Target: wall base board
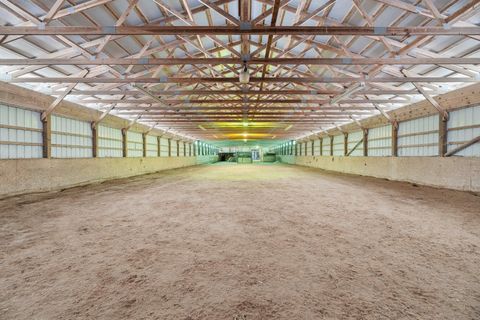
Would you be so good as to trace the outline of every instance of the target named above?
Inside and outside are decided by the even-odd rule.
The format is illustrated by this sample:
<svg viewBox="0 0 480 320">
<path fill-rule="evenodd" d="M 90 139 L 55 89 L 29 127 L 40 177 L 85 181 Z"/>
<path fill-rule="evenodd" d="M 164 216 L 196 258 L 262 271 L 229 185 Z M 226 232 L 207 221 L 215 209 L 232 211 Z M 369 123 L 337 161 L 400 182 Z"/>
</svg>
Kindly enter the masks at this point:
<svg viewBox="0 0 480 320">
<path fill-rule="evenodd" d="M 480 158 L 468 157 L 470 158 L 454 157 L 353 157 L 331 156 L 277 156 L 281 162 L 323 169 L 331 171 L 382 178 L 393 180 L 410 182 L 424 185 L 458 190 L 480 192 Z"/>
<path fill-rule="evenodd" d="M 96 158 L 74 159 L 27 159 L 5 160 L 0 161 L 0 197 L 33 192 L 38 192 L 56 190 L 62 188 L 77 186 L 97 182 L 151 173 L 159 171 L 184 167 L 197 165 L 197 157 L 147 157 L 145 158 Z"/>
</svg>

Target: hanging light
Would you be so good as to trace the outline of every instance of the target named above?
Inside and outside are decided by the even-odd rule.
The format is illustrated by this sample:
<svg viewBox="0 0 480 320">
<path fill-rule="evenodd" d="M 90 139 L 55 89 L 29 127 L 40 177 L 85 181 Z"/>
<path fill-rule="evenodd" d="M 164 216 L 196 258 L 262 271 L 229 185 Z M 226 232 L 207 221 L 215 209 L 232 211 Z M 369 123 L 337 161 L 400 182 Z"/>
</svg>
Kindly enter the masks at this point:
<svg viewBox="0 0 480 320">
<path fill-rule="evenodd" d="M 239 74 L 239 79 L 240 83 L 245 84 L 249 83 L 250 75 L 248 71 L 247 64 L 245 60 L 244 62 L 244 66 L 242 70 Z"/>
</svg>

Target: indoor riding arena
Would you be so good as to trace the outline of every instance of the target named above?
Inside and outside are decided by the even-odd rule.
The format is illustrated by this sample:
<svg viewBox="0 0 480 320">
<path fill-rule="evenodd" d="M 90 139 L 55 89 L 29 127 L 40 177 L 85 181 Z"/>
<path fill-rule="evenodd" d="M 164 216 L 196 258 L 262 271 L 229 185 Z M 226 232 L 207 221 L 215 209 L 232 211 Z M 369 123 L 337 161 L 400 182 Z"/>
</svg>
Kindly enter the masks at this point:
<svg viewBox="0 0 480 320">
<path fill-rule="evenodd" d="M 134 319 L 183 320 L 341 319 L 480 320 L 480 0 L 0 0 L 0 320 Z"/>
</svg>

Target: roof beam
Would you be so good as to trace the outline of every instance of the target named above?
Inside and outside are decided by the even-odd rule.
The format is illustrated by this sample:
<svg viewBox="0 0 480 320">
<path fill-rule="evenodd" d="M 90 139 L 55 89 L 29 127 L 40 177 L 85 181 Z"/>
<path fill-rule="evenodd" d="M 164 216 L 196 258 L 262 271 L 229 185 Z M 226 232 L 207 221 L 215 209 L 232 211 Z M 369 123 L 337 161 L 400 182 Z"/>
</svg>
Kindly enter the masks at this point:
<svg viewBox="0 0 480 320">
<path fill-rule="evenodd" d="M 153 103 L 157 102 L 164 105 L 169 104 L 226 104 L 283 104 L 317 104 L 330 103 L 330 99 L 287 99 L 283 100 L 273 99 L 260 99 L 256 100 L 250 99 L 246 100 L 240 99 L 187 99 L 165 100 L 159 98 L 150 92 L 147 94 L 152 98 L 147 100 L 143 99 L 132 99 L 128 100 L 116 99 L 90 99 L 81 101 L 84 104 L 113 103 Z M 401 104 L 410 103 L 410 100 L 388 99 L 345 99 L 337 104 L 369 104 L 373 103 L 392 104 Z"/>
<path fill-rule="evenodd" d="M 223 96 L 228 95 L 306 95 L 333 95 L 342 93 L 344 91 L 331 89 L 323 90 L 308 90 L 286 89 L 281 90 L 265 90 L 261 92 L 257 90 L 249 90 L 245 91 L 241 90 L 150 90 L 151 93 L 157 96 L 165 95 L 170 96 L 199 95 L 219 95 Z M 140 92 L 133 90 L 78 90 L 70 93 L 70 96 L 81 96 L 104 95 L 139 95 Z M 355 95 L 365 94 L 374 95 L 412 95 L 419 94 L 417 90 L 370 90 L 366 89 L 356 93 Z M 55 91 L 51 92 L 44 92 L 53 95 L 57 95 L 62 93 L 62 91 Z"/>
<path fill-rule="evenodd" d="M 133 65 L 215 65 L 234 64 L 243 65 L 242 58 L 108 58 L 88 59 L 72 58 L 74 59 L 57 58 L 43 59 L 39 59 L 0 59 L 0 65 L 16 66 L 31 65 Z M 249 61 L 249 65 L 263 64 L 264 65 L 431 65 L 438 64 L 473 65 L 480 64 L 480 58 L 253 58 Z"/>
<path fill-rule="evenodd" d="M 480 35 L 480 27 L 420 27 L 416 26 L 396 27 L 362 27 L 340 26 L 253 26 L 250 28 L 240 28 L 236 26 L 169 26 L 146 25 L 142 26 L 61 26 L 27 27 L 9 26 L 0 26 L 0 35 L 56 35 L 60 34 L 67 35 L 240 35 L 244 34 L 259 35 L 305 35 L 328 36 L 336 35 L 371 36 L 390 36 L 433 35 L 462 35 L 466 36 L 475 35 Z"/>
<path fill-rule="evenodd" d="M 371 78 L 361 77 L 285 77 L 267 78 L 253 77 L 249 81 L 253 83 L 260 82 L 279 83 L 354 83 L 358 82 L 373 83 L 394 83 L 417 82 L 428 83 L 426 82 L 439 83 L 475 83 L 480 81 L 476 79 L 463 77 L 373 77 Z M 6 79 L 3 81 L 13 83 L 190 83 L 238 83 L 238 78 L 230 77 L 219 78 L 203 77 L 172 77 L 150 78 L 139 77 L 127 78 L 89 78 L 67 77 L 48 77 L 50 78 L 40 77 L 36 78 L 32 77 L 23 77 L 25 78 Z"/>
</svg>

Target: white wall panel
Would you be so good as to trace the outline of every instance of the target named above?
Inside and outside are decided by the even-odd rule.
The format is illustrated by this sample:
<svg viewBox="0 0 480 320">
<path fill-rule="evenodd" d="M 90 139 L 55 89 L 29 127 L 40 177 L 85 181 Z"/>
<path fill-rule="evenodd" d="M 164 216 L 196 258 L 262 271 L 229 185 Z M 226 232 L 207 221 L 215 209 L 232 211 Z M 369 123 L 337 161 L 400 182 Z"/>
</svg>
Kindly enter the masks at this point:
<svg viewBox="0 0 480 320">
<path fill-rule="evenodd" d="M 335 135 L 337 136 L 333 136 L 333 155 L 336 156 L 343 156 L 344 154 L 344 136 L 342 135 Z"/>
<path fill-rule="evenodd" d="M 383 126 L 369 129 L 368 134 L 368 156 L 391 156 L 391 151 L 392 145 L 391 147 L 392 140 L 391 136 L 392 132 L 392 126 L 390 125 Z"/>
<path fill-rule="evenodd" d="M 438 141 L 439 115 L 434 115 L 432 116 L 426 117 L 400 122 L 398 132 L 398 156 L 438 156 Z"/>
<path fill-rule="evenodd" d="M 43 153 L 42 148 L 42 124 L 40 118 L 40 113 L 24 109 L 0 105 L 0 159 L 31 158 L 41 158 Z"/>
<path fill-rule="evenodd" d="M 172 138 L 171 143 L 171 156 L 173 157 L 177 157 L 177 140 L 173 140 Z"/>
<path fill-rule="evenodd" d="M 112 128 L 107 126 L 99 125 L 98 128 L 98 157 L 122 157 L 123 155 L 122 136 L 121 129 Z"/>
<path fill-rule="evenodd" d="M 475 106 L 450 112 L 448 123 L 447 146 L 447 151 L 450 151 L 456 148 L 462 144 L 469 141 L 474 138 L 480 136 L 480 106 Z M 455 156 L 480 156 L 480 143 L 476 143 L 456 153 Z"/>
<path fill-rule="evenodd" d="M 146 153 L 147 157 L 157 157 L 158 155 L 158 145 L 157 136 L 146 135 L 146 145 L 147 151 Z"/>
<path fill-rule="evenodd" d="M 349 152 L 361 141 L 362 141 L 355 149 L 355 150 L 350 153 L 350 156 L 363 156 L 363 146 L 364 144 L 362 140 L 363 138 L 363 133 L 362 131 L 358 131 L 356 132 L 352 132 L 348 134 L 348 143 L 347 148 L 348 146 L 348 152 Z"/>
<path fill-rule="evenodd" d="M 311 156 L 312 154 L 312 145 L 311 141 L 308 141 L 304 143 L 306 149 L 306 153 L 304 153 L 304 155 Z"/>
<path fill-rule="evenodd" d="M 330 156 L 330 148 L 331 138 L 329 137 L 323 137 L 322 155 L 325 156 Z"/>
<path fill-rule="evenodd" d="M 179 156 L 182 157 L 184 156 L 184 148 L 183 141 L 179 141 Z"/>
<path fill-rule="evenodd" d="M 141 133 L 131 131 L 127 131 L 127 156 L 130 157 L 142 157 L 143 155 L 143 138 Z"/>
<path fill-rule="evenodd" d="M 93 156 L 92 143 L 93 145 L 91 124 L 89 122 L 63 117 L 52 115 L 51 118 L 51 141 L 52 147 L 51 154 L 52 158 L 87 158 Z"/>
<path fill-rule="evenodd" d="M 166 138 L 161 138 L 160 141 L 160 156 L 163 157 L 168 157 L 168 139 Z"/>
<path fill-rule="evenodd" d="M 314 139 L 314 154 L 315 156 L 319 156 L 320 154 L 320 139 L 316 139 L 315 141 Z"/>
</svg>

